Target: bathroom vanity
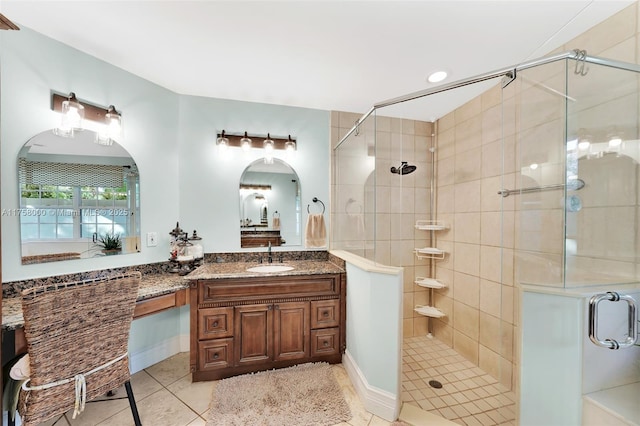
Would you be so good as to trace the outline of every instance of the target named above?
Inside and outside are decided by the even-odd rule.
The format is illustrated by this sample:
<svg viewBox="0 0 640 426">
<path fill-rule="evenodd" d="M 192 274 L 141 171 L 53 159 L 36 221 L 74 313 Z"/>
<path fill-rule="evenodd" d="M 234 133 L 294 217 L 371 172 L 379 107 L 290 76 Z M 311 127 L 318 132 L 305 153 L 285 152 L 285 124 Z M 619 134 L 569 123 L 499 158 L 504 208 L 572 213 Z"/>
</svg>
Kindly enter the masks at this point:
<svg viewBox="0 0 640 426">
<path fill-rule="evenodd" d="M 328 261 L 294 261 L 285 263 L 293 269 L 277 272 L 255 272 L 247 271 L 257 264 L 240 262 L 211 264 L 206 264 L 189 275 L 190 283 L 190 320 L 191 332 L 190 365 L 193 381 L 214 380 L 245 373 L 289 366 L 300 363 L 325 361 L 331 363 L 340 363 L 346 347 L 345 330 L 346 308 L 346 282 L 344 270 Z"/>
</svg>

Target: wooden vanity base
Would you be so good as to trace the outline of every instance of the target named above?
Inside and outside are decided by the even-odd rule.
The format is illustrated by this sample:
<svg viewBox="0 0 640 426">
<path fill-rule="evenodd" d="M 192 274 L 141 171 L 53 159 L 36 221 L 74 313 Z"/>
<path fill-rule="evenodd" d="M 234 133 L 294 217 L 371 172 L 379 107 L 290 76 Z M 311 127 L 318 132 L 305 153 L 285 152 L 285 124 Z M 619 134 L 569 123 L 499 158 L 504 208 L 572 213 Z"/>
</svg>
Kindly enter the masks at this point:
<svg viewBox="0 0 640 426">
<path fill-rule="evenodd" d="M 346 347 L 345 335 L 346 303 L 346 282 L 344 274 L 323 274 L 318 275 L 268 276 L 261 277 L 195 280 L 191 282 L 190 301 L 191 340 L 190 355 L 190 365 L 193 381 L 215 380 L 245 373 L 285 367 L 308 362 L 319 362 L 340 363 Z"/>
</svg>

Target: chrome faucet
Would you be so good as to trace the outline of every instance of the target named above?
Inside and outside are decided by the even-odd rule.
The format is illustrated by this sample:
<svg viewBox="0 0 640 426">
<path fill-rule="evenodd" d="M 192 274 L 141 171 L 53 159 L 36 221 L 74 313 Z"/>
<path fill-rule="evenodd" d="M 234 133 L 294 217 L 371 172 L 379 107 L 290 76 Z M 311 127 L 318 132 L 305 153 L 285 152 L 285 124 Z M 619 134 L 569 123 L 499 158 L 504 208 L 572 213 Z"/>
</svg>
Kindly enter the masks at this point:
<svg viewBox="0 0 640 426">
<path fill-rule="evenodd" d="M 272 248 L 271 241 L 269 241 L 268 244 L 268 263 L 272 263 L 273 262 L 272 253 Z"/>
</svg>

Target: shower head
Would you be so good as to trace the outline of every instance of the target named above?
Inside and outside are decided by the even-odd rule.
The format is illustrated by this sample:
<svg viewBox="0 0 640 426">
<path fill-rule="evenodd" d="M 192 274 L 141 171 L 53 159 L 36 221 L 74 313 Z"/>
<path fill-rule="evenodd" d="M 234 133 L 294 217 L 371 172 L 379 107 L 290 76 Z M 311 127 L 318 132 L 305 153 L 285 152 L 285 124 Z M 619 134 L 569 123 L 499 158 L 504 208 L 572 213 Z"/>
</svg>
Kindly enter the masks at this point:
<svg viewBox="0 0 640 426">
<path fill-rule="evenodd" d="M 408 165 L 408 162 L 407 162 L 402 161 L 401 164 L 398 168 L 394 167 L 391 167 L 390 171 L 395 174 L 404 175 L 409 174 L 416 170 L 417 167 L 414 165 Z"/>
</svg>

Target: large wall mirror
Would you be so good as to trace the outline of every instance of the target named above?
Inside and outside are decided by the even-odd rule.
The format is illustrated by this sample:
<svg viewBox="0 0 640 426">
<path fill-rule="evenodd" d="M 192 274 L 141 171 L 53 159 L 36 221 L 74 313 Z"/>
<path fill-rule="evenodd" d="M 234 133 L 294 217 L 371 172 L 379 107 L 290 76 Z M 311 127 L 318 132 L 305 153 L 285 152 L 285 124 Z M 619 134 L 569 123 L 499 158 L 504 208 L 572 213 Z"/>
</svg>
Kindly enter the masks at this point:
<svg viewBox="0 0 640 426">
<path fill-rule="evenodd" d="M 266 163 L 264 159 L 259 159 L 248 166 L 244 171 L 241 177 L 239 190 L 241 247 L 265 247 L 269 245 L 274 246 L 301 246 L 301 227 L 300 188 L 299 179 L 292 167 L 282 160 L 274 159 L 272 163 Z"/>
<path fill-rule="evenodd" d="M 140 252 L 139 196 L 140 192 L 138 170 L 135 162 L 124 148 L 115 142 L 109 145 L 95 143 L 96 134 L 88 130 L 75 132 L 73 138 L 60 137 L 49 131 L 42 132 L 29 140 L 22 148 L 18 157 L 19 208 L 14 213 L 20 217 L 20 225 L 22 264 L 29 264 Z"/>
</svg>

